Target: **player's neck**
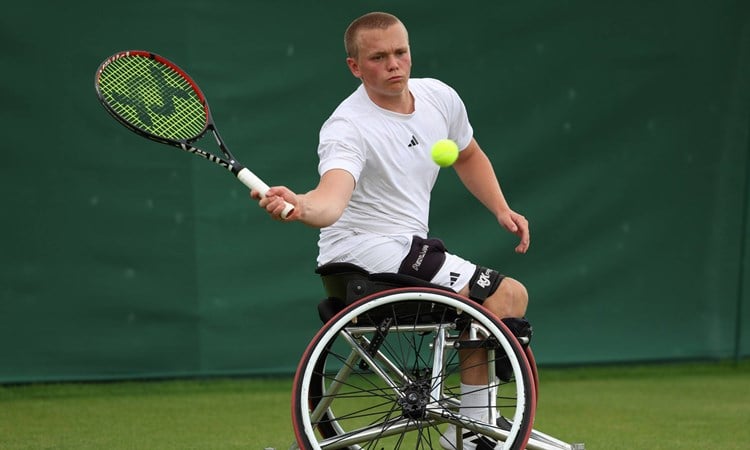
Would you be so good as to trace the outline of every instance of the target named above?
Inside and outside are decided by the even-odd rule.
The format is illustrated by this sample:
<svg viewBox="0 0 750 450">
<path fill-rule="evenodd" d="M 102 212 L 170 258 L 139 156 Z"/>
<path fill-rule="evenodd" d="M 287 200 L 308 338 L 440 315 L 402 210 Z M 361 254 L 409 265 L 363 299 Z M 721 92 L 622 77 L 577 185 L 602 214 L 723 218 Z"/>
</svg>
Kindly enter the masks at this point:
<svg viewBox="0 0 750 450">
<path fill-rule="evenodd" d="M 414 99 L 411 93 L 408 89 L 406 89 L 397 95 L 379 95 L 376 93 L 368 91 L 368 96 L 371 100 L 374 103 L 381 108 L 394 112 L 402 114 L 410 114 L 414 112 Z"/>
</svg>

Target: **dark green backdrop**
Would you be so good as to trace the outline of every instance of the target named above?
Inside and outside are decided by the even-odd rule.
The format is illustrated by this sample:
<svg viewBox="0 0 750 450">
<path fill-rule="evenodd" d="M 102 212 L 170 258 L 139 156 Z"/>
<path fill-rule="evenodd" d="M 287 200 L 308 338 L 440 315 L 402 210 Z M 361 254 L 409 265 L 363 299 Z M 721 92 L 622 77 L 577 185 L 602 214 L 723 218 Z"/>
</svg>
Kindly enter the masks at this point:
<svg viewBox="0 0 750 450">
<path fill-rule="evenodd" d="M 105 114 L 92 92 L 94 71 L 102 60 L 120 49 L 146 49 L 165 55 L 189 71 L 209 97 L 219 128 L 236 154 L 271 184 L 284 184 L 301 191 L 315 186 L 317 129 L 334 107 L 357 86 L 344 64 L 341 34 L 351 19 L 369 10 L 384 9 L 398 14 L 410 29 L 415 76 L 435 76 L 453 85 L 463 96 L 480 143 L 492 158 L 512 206 L 532 221 L 532 249 L 525 257 L 513 254 L 514 242 L 466 192 L 449 169 L 439 180 L 433 205 L 432 230 L 453 251 L 522 280 L 529 287 L 537 358 L 542 365 L 739 357 L 750 355 L 750 270 L 747 217 L 750 110 L 750 3 L 743 0 L 618 2 L 595 0 L 474 2 L 470 6 L 452 1 L 313 1 L 237 2 L 227 0 L 71 2 L 29 0 L 6 5 L 0 19 L 1 113 L 3 135 L 0 297 L 0 382 L 50 380 L 291 373 L 302 350 L 319 325 L 314 307 L 323 293 L 314 273 L 317 231 L 297 224 L 275 224 L 249 200 L 243 186 L 217 167 L 129 133 Z"/>
</svg>

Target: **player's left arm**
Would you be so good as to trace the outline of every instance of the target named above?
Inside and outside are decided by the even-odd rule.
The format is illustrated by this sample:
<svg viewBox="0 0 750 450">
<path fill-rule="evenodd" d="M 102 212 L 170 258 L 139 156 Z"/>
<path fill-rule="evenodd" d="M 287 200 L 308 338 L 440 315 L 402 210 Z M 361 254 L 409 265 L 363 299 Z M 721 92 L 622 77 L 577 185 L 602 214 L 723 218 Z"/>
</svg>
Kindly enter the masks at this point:
<svg viewBox="0 0 750 450">
<path fill-rule="evenodd" d="M 453 166 L 462 182 L 471 193 L 486 207 L 495 215 L 499 223 L 507 230 L 519 237 L 520 241 L 514 250 L 518 253 L 526 253 L 530 245 L 530 238 L 529 223 L 524 216 L 512 210 L 505 198 L 490 160 L 473 137 L 468 146 L 459 153 L 459 157 Z"/>
</svg>

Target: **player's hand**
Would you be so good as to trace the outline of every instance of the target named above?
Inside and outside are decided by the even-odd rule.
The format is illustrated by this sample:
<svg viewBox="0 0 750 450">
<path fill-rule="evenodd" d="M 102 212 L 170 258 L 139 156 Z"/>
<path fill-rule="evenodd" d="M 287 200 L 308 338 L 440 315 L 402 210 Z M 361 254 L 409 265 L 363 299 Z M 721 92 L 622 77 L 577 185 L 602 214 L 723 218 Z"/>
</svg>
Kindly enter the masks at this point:
<svg viewBox="0 0 750 450">
<path fill-rule="evenodd" d="M 259 201 L 259 206 L 267 211 L 270 216 L 275 220 L 288 221 L 296 220 L 299 216 L 298 200 L 296 194 L 289 189 L 283 186 L 277 186 L 269 189 L 266 193 L 265 197 L 261 197 L 260 193 L 254 189 L 250 193 L 251 197 Z M 291 204 L 294 208 L 285 219 L 282 217 L 282 213 L 286 206 L 285 202 Z"/>
<path fill-rule="evenodd" d="M 507 210 L 498 215 L 498 222 L 506 229 L 520 238 L 520 242 L 515 249 L 515 253 L 525 254 L 530 246 L 530 233 L 529 224 L 526 218 L 522 215 L 511 210 Z"/>
</svg>

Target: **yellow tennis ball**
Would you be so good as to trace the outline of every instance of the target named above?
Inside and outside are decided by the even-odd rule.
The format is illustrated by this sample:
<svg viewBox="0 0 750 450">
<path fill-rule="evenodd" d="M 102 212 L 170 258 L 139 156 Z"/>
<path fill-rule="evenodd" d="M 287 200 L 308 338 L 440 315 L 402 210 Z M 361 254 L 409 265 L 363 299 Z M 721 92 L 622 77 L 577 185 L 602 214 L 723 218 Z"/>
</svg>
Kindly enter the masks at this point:
<svg viewBox="0 0 750 450">
<path fill-rule="evenodd" d="M 434 143 L 431 151 L 431 155 L 434 162 L 443 168 L 451 166 L 457 159 L 459 155 L 459 150 L 457 145 L 453 140 L 447 139 L 441 139 Z"/>
</svg>

